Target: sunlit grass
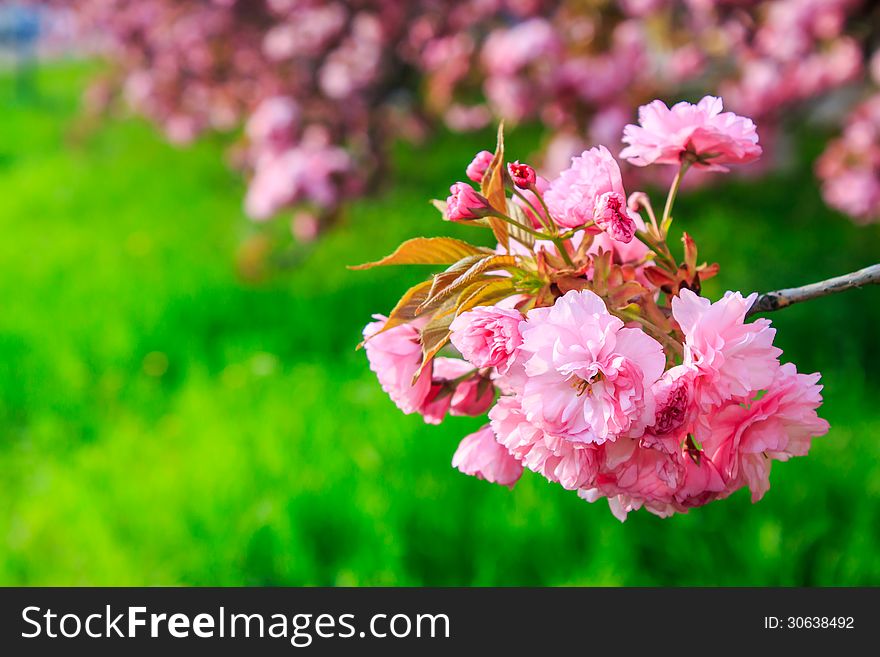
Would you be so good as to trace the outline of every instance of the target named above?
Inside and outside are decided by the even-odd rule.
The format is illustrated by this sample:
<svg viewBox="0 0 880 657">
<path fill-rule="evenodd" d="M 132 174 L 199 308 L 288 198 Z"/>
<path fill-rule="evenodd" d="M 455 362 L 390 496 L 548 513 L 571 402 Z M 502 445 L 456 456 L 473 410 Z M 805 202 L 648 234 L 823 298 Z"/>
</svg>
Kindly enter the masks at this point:
<svg viewBox="0 0 880 657">
<path fill-rule="evenodd" d="M 142 121 L 118 118 L 94 130 L 76 130 L 77 99 L 90 70 L 69 66 L 41 72 L 39 97 L 14 100 L 0 79 L 0 404 L 0 584 L 366 584 L 831 585 L 880 583 L 880 372 L 880 293 L 867 290 L 787 310 L 775 316 L 780 344 L 803 371 L 823 371 L 831 434 L 817 441 L 811 456 L 775 466 L 766 500 L 753 507 L 746 493 L 668 521 L 637 512 L 621 525 L 601 502 L 591 505 L 535 476 L 527 476 L 511 491 L 460 475 L 448 466 L 458 440 L 482 421 L 458 418 L 439 428 L 400 414 L 382 392 L 354 346 L 371 313 L 385 311 L 422 270 L 347 271 L 343 265 L 380 257 L 409 235 L 443 233 L 485 240 L 479 232 L 439 223 L 427 199 L 441 195 L 482 143 L 479 136 L 445 136 L 418 149 L 400 146 L 396 184 L 377 199 L 355 203 L 345 223 L 305 254 L 299 268 L 248 284 L 235 273 L 235 249 L 254 230 L 240 213 L 243 185 L 223 162 L 223 140 L 213 138 L 182 151 L 166 144 Z M 798 284 L 880 260 L 880 229 L 856 227 L 822 207 L 807 165 L 756 186 L 736 182 L 683 199 L 677 213 L 706 256 L 722 262 L 722 275 L 706 289 L 713 296 L 732 286 L 746 291 Z M 513 155 L 528 154 L 535 134 L 528 130 L 510 137 Z"/>
</svg>

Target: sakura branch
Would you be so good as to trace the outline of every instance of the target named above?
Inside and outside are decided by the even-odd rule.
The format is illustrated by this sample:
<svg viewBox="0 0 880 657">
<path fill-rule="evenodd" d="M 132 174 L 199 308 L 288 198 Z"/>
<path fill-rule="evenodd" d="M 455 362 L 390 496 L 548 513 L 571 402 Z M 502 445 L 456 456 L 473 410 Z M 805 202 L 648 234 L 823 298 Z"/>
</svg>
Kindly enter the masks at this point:
<svg viewBox="0 0 880 657">
<path fill-rule="evenodd" d="M 695 239 L 683 233 L 681 247 L 669 240 L 676 192 L 687 170 L 721 171 L 756 160 L 762 152 L 753 121 L 722 110 L 721 99 L 706 97 L 696 105 L 681 103 L 670 108 L 657 101 L 639 109 L 640 123 L 624 129 L 625 156 L 634 166 L 675 166 L 678 171 L 658 223 L 649 195 L 638 191 L 627 197 L 618 161 L 604 145 L 581 152 L 559 176 L 547 180 L 527 164 L 507 160 L 501 128 L 495 152 L 479 152 L 465 171 L 472 183 L 453 183 L 446 201 L 433 201 L 446 220 L 491 231 L 498 246 L 488 249 L 450 238 L 415 238 L 381 260 L 357 267 L 416 264 L 441 266 L 441 270 L 407 291 L 387 316 L 379 315 L 365 328 L 363 346 L 382 387 L 404 413 L 416 413 L 434 425 L 449 415 L 489 415 L 482 429 L 462 439 L 451 464 L 465 474 L 512 487 L 528 469 L 591 502 L 604 497 L 618 519 L 641 507 L 663 518 L 717 500 L 747 486 L 755 502 L 768 491 L 771 463 L 807 454 L 812 438 L 826 433 L 829 425 L 816 414 L 822 402 L 818 374 L 800 374 L 792 363 L 780 363 L 781 350 L 773 345 L 775 333 L 767 319 L 745 322 L 759 296 L 729 292 L 715 303 L 698 295 L 704 281 L 718 274 L 719 265 L 699 262 Z"/>
<path fill-rule="evenodd" d="M 760 313 L 778 310 L 800 302 L 818 298 L 861 287 L 880 284 L 880 264 L 876 264 L 851 273 L 795 288 L 791 288 L 765 293 L 760 295 L 747 313 L 747 317 Z"/>
</svg>

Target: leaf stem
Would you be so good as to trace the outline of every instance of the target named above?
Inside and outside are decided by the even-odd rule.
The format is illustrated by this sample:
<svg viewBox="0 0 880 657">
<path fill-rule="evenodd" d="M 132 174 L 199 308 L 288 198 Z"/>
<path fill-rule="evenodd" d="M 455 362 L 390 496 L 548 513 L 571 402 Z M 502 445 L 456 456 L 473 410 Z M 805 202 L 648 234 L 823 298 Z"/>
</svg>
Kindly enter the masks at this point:
<svg viewBox="0 0 880 657">
<path fill-rule="evenodd" d="M 513 192 L 514 194 L 527 204 L 546 230 L 552 231 L 552 225 L 548 223 L 548 220 L 524 194 L 514 187 Z"/>
<path fill-rule="evenodd" d="M 553 242 L 563 259 L 570 267 L 574 267 L 574 263 L 572 260 L 565 247 L 566 240 L 561 237 L 552 237 L 551 240 Z"/>
</svg>

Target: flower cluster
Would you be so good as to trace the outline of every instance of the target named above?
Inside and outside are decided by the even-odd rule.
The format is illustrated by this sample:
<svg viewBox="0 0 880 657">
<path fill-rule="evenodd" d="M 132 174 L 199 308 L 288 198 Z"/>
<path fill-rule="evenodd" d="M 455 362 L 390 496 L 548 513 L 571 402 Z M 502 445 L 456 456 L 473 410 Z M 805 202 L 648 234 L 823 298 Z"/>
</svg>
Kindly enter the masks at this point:
<svg viewBox="0 0 880 657">
<path fill-rule="evenodd" d="M 830 143 L 816 164 L 817 173 L 822 182 L 822 195 L 829 205 L 849 215 L 862 224 L 880 219 L 880 93 L 876 93 L 858 106 L 847 119 L 842 136 Z M 877 76 L 880 81 L 880 56 L 877 60 L 878 71 Z"/>
<path fill-rule="evenodd" d="M 395 136 L 416 140 L 438 119 L 454 130 L 480 129 L 497 117 L 509 122 L 538 121 L 548 129 L 542 170 L 555 175 L 590 143 L 611 143 L 631 118 L 629 109 L 656 97 L 674 98 L 697 89 L 721 89 L 731 109 L 760 119 L 766 148 L 783 138 L 784 118 L 794 110 L 812 107 L 833 93 L 842 108 L 852 101 L 851 89 L 876 89 L 880 58 L 876 51 L 878 24 L 871 3 L 860 0 L 604 0 L 586 3 L 561 0 L 414 0 L 410 2 L 311 0 L 83 0 L 75 7 L 80 20 L 105 44 L 115 66 L 111 75 L 91 90 L 90 99 L 101 106 L 116 94 L 160 125 L 170 140 L 183 144 L 208 129 L 231 130 L 247 123 L 246 139 L 233 158 L 250 179 L 245 210 L 259 221 L 295 207 L 294 233 L 305 238 L 336 217 L 342 202 L 375 188 L 387 166 L 387 146 Z M 865 164 L 871 152 L 846 134 L 844 146 L 833 144 L 820 169 L 829 203 L 864 221 L 879 216 L 875 203 L 845 189 L 849 182 L 871 191 L 880 177 Z M 643 121 L 649 133 L 677 116 L 659 104 L 648 108 Z M 646 151 L 645 135 L 633 134 L 646 158 L 668 156 Z M 745 145 L 740 158 L 754 157 L 754 148 Z M 30 0 L 40 4 L 71 5 L 57 0 Z M 693 110 L 724 116 L 713 106 Z M 693 138 L 712 140 L 712 129 Z M 648 160 L 634 156 L 637 167 Z"/>
<path fill-rule="evenodd" d="M 800 374 L 792 363 L 782 363 L 769 319 L 747 321 L 757 296 L 730 292 L 714 303 L 700 295 L 702 282 L 718 273 L 717 265 L 698 264 L 696 243 L 685 233 L 682 259 L 674 258 L 668 239 L 676 190 L 688 168 L 718 171 L 755 160 L 761 151 L 753 121 L 722 111 L 720 99 L 708 97 L 696 105 L 680 103 L 670 109 L 657 100 L 640 109 L 641 124 L 626 126 L 624 155 L 637 165 L 673 165 L 678 173 L 660 217 L 644 192 L 626 195 L 618 162 L 604 146 L 585 151 L 554 179 L 545 181 L 528 164 L 506 161 L 501 130 L 496 151 L 478 153 L 465 172 L 480 188 L 456 182 L 446 202 L 435 201 L 447 220 L 491 228 L 498 244 L 494 250 L 443 237 L 410 239 L 385 259 L 359 267 L 398 264 L 444 264 L 447 268 L 409 290 L 387 317 L 378 315 L 364 330 L 364 348 L 383 388 L 404 413 L 419 413 L 431 424 L 449 415 L 488 415 L 488 424 L 462 440 L 451 462 L 456 469 L 488 481 L 513 486 L 526 468 L 590 501 L 606 498 L 618 519 L 641 507 L 663 517 L 717 500 L 747 486 L 755 502 L 768 490 L 771 463 L 807 454 L 812 438 L 826 434 L 829 425 L 816 414 L 822 402 L 818 374 Z"/>
</svg>

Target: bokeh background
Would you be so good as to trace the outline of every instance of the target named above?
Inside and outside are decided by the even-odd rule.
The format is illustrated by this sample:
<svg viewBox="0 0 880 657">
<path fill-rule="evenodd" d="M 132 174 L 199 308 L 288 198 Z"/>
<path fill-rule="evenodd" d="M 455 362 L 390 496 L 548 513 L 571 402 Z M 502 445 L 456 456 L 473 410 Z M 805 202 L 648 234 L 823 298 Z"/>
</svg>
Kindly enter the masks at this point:
<svg viewBox="0 0 880 657">
<path fill-rule="evenodd" d="M 39 63 L 23 93 L 18 75 L 0 71 L 0 585 L 879 585 L 880 569 L 880 289 L 860 290 L 784 310 L 772 316 L 785 357 L 805 372 L 822 371 L 830 434 L 815 441 L 810 456 L 775 465 L 765 500 L 752 506 L 747 492 L 665 521 L 639 511 L 620 524 L 602 502 L 592 505 L 528 472 L 512 491 L 465 476 L 449 467 L 459 439 L 482 424 L 478 418 L 451 418 L 439 428 L 402 415 L 380 389 L 356 343 L 372 312 L 388 312 L 401 292 L 426 274 L 414 268 L 349 272 L 344 265 L 376 259 L 410 236 L 440 234 L 486 240 L 478 231 L 439 222 L 427 199 L 442 196 L 476 151 L 493 146 L 492 128 L 461 135 L 442 130 L 419 145 L 397 140 L 392 149 L 394 179 L 380 195 L 351 202 L 342 221 L 282 267 L 262 267 L 265 234 L 243 219 L 244 182 L 224 162 L 231 139 L 210 134 L 185 150 L 171 146 L 144 120 L 122 115 L 91 123 L 81 111 L 82 92 L 104 64 L 64 60 Z M 678 204 L 677 225 L 694 235 L 704 257 L 721 262 L 721 275 L 706 285 L 705 294 L 715 299 L 726 289 L 757 291 L 802 284 L 876 263 L 880 257 L 880 225 L 857 226 L 822 203 L 811 168 L 823 140 L 806 127 L 797 139 L 793 165 L 756 181 L 726 178 L 721 186 L 689 192 Z M 525 125 L 508 135 L 508 153 L 528 155 L 539 145 L 539 130 Z"/>
</svg>

